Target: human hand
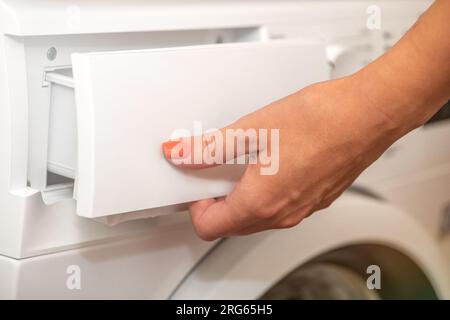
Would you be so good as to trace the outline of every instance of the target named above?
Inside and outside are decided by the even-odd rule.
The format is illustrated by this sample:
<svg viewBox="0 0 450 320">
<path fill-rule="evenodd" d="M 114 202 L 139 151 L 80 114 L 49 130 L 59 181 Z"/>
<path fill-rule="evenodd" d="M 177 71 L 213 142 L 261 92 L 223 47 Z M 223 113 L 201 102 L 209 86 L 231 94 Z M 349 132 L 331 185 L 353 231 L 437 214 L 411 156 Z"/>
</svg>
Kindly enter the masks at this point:
<svg viewBox="0 0 450 320">
<path fill-rule="evenodd" d="M 205 240 L 213 240 L 221 237 L 235 235 L 244 235 L 270 229 L 293 227 L 314 212 L 330 205 L 343 191 L 349 187 L 362 171 L 374 161 L 398 138 L 399 130 L 395 124 L 374 106 L 358 88 L 358 77 L 354 76 L 341 79 L 315 84 L 263 108 L 240 119 L 226 128 L 219 130 L 225 138 L 225 129 L 279 129 L 279 170 L 275 175 L 261 175 L 262 163 L 248 164 L 244 174 L 231 193 L 224 198 L 200 200 L 191 204 L 189 209 L 194 227 L 199 236 Z M 199 169 L 218 164 L 208 164 L 204 162 L 195 164 L 178 163 L 173 155 L 174 143 L 164 144 L 165 157 L 179 166 L 189 169 Z M 194 157 L 193 138 L 182 139 L 184 157 Z M 204 148 L 212 148 L 207 136 L 202 139 Z M 273 141 L 269 140 L 267 146 L 270 150 Z M 247 153 L 252 151 L 247 142 Z M 223 154 L 226 154 L 226 140 Z"/>
<path fill-rule="evenodd" d="M 293 227 L 314 212 L 328 206 L 373 162 L 394 142 L 403 135 L 426 122 L 450 97 L 450 62 L 450 41 L 445 41 L 449 23 L 450 1 L 437 0 L 404 37 L 386 54 L 351 76 L 310 86 L 242 118 L 219 132 L 224 136 L 226 129 L 279 129 L 279 144 L 269 139 L 267 143 L 255 146 L 247 142 L 245 153 L 272 151 L 271 157 L 278 155 L 279 169 L 274 175 L 261 175 L 262 162 L 247 165 L 246 171 L 231 193 L 223 198 L 197 201 L 190 205 L 191 218 L 198 235 L 206 240 L 233 235 L 243 235 L 269 229 Z M 174 142 L 162 145 L 166 158 L 178 165 L 192 170 L 215 165 L 209 161 L 198 164 L 191 160 L 191 164 L 180 163 L 173 158 Z M 184 157 L 196 157 L 195 138 L 185 138 L 181 144 L 187 151 Z M 208 154 L 215 145 L 207 134 L 200 140 L 202 149 Z M 225 156 L 222 162 L 228 160 L 227 153 L 231 147 L 225 142 L 222 152 Z M 236 155 L 240 155 L 236 150 L 231 150 Z"/>
</svg>

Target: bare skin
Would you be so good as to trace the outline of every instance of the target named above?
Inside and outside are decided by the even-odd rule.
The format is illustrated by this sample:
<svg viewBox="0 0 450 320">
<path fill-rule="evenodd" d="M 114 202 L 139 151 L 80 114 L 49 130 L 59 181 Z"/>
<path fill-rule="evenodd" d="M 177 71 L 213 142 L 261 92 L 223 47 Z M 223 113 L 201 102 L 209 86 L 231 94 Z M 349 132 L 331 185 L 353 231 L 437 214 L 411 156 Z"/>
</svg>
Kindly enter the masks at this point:
<svg viewBox="0 0 450 320">
<path fill-rule="evenodd" d="M 394 142 L 412 130 L 422 125 L 450 99 L 450 0 L 437 0 L 404 37 L 389 52 L 358 72 L 348 77 L 312 85 L 240 119 L 226 128 L 280 128 L 280 168 L 276 175 L 260 175 L 259 164 L 248 165 L 244 175 L 231 193 L 225 198 L 203 200 L 192 203 L 189 208 L 193 224 L 198 235 L 205 240 L 214 240 L 223 236 L 244 235 L 266 230 L 293 227 L 316 211 L 327 207 L 346 190 L 363 171 L 372 163 Z M 192 165 L 191 169 L 200 169 L 207 166 Z"/>
</svg>

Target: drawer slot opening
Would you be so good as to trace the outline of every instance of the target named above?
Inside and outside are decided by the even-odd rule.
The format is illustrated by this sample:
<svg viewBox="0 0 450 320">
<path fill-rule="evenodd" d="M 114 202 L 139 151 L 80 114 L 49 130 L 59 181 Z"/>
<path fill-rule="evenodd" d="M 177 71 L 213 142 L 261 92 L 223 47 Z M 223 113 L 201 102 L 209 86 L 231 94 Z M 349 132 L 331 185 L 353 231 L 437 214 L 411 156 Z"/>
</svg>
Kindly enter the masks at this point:
<svg viewBox="0 0 450 320">
<path fill-rule="evenodd" d="M 50 106 L 49 135 L 47 168 L 48 172 L 54 174 L 71 179 L 75 179 L 76 175 L 77 139 L 76 116 L 74 89 L 74 83 L 71 68 L 64 68 L 45 73 L 44 81 L 48 83 L 50 87 L 51 101 Z"/>
<path fill-rule="evenodd" d="M 44 87 L 49 87 L 50 93 L 50 103 L 48 109 L 48 141 L 46 177 L 45 185 L 41 191 L 43 202 L 47 205 L 51 205 L 60 201 L 74 198 L 75 177 L 77 146 L 76 147 L 77 140 L 74 91 L 74 85 L 71 68 L 67 67 L 62 67 L 44 73 Z"/>
</svg>

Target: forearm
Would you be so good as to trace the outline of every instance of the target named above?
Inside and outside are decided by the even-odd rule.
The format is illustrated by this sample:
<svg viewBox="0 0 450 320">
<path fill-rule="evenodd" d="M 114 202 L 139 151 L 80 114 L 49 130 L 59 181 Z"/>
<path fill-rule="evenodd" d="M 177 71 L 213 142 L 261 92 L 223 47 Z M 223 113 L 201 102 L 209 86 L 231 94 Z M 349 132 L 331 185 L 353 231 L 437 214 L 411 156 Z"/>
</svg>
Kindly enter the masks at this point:
<svg viewBox="0 0 450 320">
<path fill-rule="evenodd" d="M 426 122 L 443 105 L 450 99 L 450 0 L 437 0 L 431 7 L 418 21 L 414 26 L 390 51 L 359 72 L 354 75 L 362 94 L 371 104 L 387 117 L 393 126 L 398 128 L 399 135 L 402 135 Z"/>
</svg>

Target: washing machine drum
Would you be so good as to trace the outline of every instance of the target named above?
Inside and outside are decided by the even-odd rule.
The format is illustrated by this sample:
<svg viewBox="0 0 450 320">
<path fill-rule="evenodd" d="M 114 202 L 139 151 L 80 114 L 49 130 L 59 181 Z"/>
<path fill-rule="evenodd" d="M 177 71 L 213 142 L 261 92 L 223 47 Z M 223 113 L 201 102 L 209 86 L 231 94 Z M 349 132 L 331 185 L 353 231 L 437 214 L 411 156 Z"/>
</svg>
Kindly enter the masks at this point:
<svg viewBox="0 0 450 320">
<path fill-rule="evenodd" d="M 265 299 L 313 300 L 317 299 L 322 300 L 346 300 L 350 299 L 367 300 L 376 300 L 381 298 L 376 291 L 368 289 L 365 279 L 355 272 L 342 266 L 326 263 L 317 263 L 315 264 L 307 265 L 295 271 L 286 277 L 260 298 Z"/>
</svg>

